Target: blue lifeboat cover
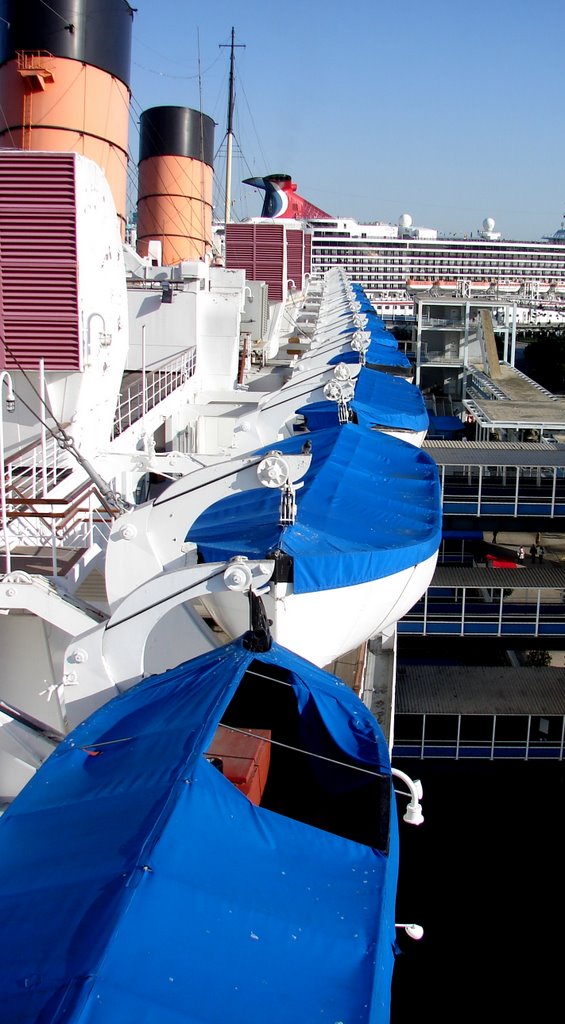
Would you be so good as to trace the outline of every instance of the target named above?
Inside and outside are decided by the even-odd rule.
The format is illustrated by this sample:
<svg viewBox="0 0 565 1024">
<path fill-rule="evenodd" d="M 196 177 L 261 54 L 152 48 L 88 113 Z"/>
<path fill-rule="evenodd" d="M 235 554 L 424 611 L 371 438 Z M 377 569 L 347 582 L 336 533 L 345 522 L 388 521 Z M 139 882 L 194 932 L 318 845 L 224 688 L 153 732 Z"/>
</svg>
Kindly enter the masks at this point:
<svg viewBox="0 0 565 1024">
<path fill-rule="evenodd" d="M 368 314 L 368 322 L 366 327 L 360 329 L 370 332 L 371 342 L 376 342 L 383 346 L 391 348 L 398 348 L 398 344 L 396 339 L 392 333 L 384 326 L 378 317 Z M 347 328 L 341 333 L 350 334 L 355 333 L 359 328 L 352 326 Z"/>
<path fill-rule="evenodd" d="M 436 553 L 441 541 L 441 504 L 437 467 L 431 456 L 412 445 L 377 431 L 362 430 L 352 423 L 318 432 L 313 436 L 312 463 L 297 494 L 297 521 L 289 526 L 279 526 L 280 491 L 262 487 L 230 495 L 211 505 L 192 524 L 185 539 L 195 543 L 204 561 L 225 561 L 238 554 L 258 560 L 279 549 L 294 558 L 294 593 L 314 592 L 359 584 L 382 578 L 422 562 Z M 274 449 L 283 453 L 299 453 L 304 441 L 304 435 L 273 443 L 260 451 L 265 454 Z"/>
<path fill-rule="evenodd" d="M 282 667 L 296 695 L 303 749 L 318 751 L 330 735 L 343 760 L 389 777 L 388 747 L 374 719 L 347 686 L 275 644 L 264 654 L 256 654 L 237 641 L 165 673 L 151 678 L 100 708 L 59 746 L 0 820 L 1 962 L 2 1024 L 201 1024 L 306 1021 L 353 1021 L 382 1024 L 389 1020 L 398 853 L 394 798 L 392 798 L 389 854 L 251 804 L 204 756 L 227 706 L 250 663 Z M 360 779 L 364 772 L 340 769 Z M 378 813 L 372 801 L 366 814 Z"/>
<path fill-rule="evenodd" d="M 322 429 L 333 428 L 339 424 L 337 403 L 326 400 L 309 403 L 301 407 L 297 408 L 296 413 L 304 417 L 308 431 L 314 432 Z"/>
<path fill-rule="evenodd" d="M 464 432 L 465 426 L 459 417 L 452 416 L 442 416 L 430 415 L 430 437 L 441 439 L 451 439 L 456 438 Z"/>
<path fill-rule="evenodd" d="M 359 423 L 368 427 L 383 426 L 391 428 L 411 430 L 418 432 L 428 429 L 429 419 L 423 396 L 419 388 L 403 379 L 392 375 L 362 367 L 355 384 L 355 394 L 351 404 Z"/>
<path fill-rule="evenodd" d="M 355 394 L 350 405 L 356 416 L 358 424 L 370 428 L 381 427 L 419 432 L 427 430 L 429 419 L 422 394 L 419 388 L 401 378 L 362 367 L 355 382 Z M 338 424 L 337 404 L 327 400 L 304 405 L 296 411 L 305 417 L 308 429 L 314 430 Z"/>
<path fill-rule="evenodd" d="M 393 352 L 389 347 L 388 351 L 392 353 L 393 358 L 389 361 L 384 357 L 387 347 L 383 345 L 377 340 L 372 340 L 366 353 L 365 357 L 366 365 L 370 368 L 377 368 L 381 366 L 393 365 L 405 369 L 413 371 L 413 366 L 406 354 L 398 350 Z"/>
<path fill-rule="evenodd" d="M 381 345 L 377 342 L 371 342 L 365 356 L 366 362 L 366 366 L 370 368 L 377 367 L 390 367 L 393 369 L 406 370 L 413 369 L 410 361 L 406 355 L 398 349 L 394 349 L 390 346 Z M 359 354 L 350 349 L 340 354 L 338 353 L 334 355 L 328 360 L 329 364 L 336 364 L 341 361 L 352 363 L 359 363 Z"/>
<path fill-rule="evenodd" d="M 363 287 L 360 283 L 356 282 L 351 282 L 351 288 L 355 295 L 357 301 L 362 302 L 369 304 L 370 308 L 374 310 L 374 306 L 372 304 Z"/>
</svg>

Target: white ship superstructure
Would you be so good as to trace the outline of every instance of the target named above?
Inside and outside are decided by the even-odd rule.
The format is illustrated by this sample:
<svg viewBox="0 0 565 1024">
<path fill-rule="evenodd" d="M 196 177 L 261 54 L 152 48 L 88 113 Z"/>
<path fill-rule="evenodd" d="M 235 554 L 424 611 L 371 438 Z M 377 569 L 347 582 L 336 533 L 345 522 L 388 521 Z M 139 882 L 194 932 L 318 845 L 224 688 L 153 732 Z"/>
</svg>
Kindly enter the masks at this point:
<svg viewBox="0 0 565 1024">
<path fill-rule="evenodd" d="M 339 265 L 361 283 L 381 312 L 393 312 L 392 308 L 409 300 L 405 292 L 437 290 L 443 294 L 455 293 L 463 297 L 487 293 L 489 297 L 507 300 L 511 297 L 521 304 L 537 304 L 565 308 L 565 245 L 560 237 L 541 241 L 514 241 L 497 238 L 493 231 L 484 230 L 476 237 L 442 238 L 434 231 L 384 224 L 362 225 L 352 220 L 312 221 L 312 273 L 317 276 Z"/>
<path fill-rule="evenodd" d="M 288 230 L 302 228 L 307 235 L 308 272 L 316 278 L 339 266 L 361 285 L 381 316 L 413 316 L 414 296 L 423 293 L 471 298 L 478 295 L 503 302 L 515 301 L 517 309 L 537 310 L 541 319 L 565 320 L 565 230 L 564 225 L 551 236 L 538 241 L 507 240 L 496 230 L 493 218 L 486 216 L 479 231 L 469 234 L 443 236 L 434 228 L 415 226 L 409 214 L 401 214 L 397 224 L 378 222 L 362 224 L 350 218 L 332 217 L 297 194 L 297 187 L 288 175 L 275 174 L 246 180 L 249 184 L 266 192 L 261 217 L 251 219 L 250 225 L 284 224 Z M 241 236 L 226 234 L 227 266 L 243 265 L 251 244 L 241 225 Z M 517 313 L 515 319 L 519 321 L 524 316 Z"/>
</svg>

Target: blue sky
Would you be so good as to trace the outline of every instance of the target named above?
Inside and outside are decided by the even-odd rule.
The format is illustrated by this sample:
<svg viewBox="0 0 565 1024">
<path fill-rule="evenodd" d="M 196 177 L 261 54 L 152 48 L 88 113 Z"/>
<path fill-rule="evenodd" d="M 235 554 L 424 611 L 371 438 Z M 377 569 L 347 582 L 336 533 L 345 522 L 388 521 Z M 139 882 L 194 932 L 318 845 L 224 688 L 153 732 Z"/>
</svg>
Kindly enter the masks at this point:
<svg viewBox="0 0 565 1024">
<path fill-rule="evenodd" d="M 215 137 L 218 215 L 222 217 L 229 62 L 229 43 L 232 25 L 241 48 L 236 50 L 236 102 L 233 182 L 234 220 L 260 214 L 260 194 L 240 184 L 242 177 L 277 172 L 291 173 L 302 195 L 334 215 L 395 222 L 402 213 L 410 213 L 415 224 L 436 227 L 443 232 L 475 232 L 487 215 L 495 218 L 497 228 L 507 238 L 537 239 L 556 230 L 565 211 L 564 83 L 561 54 L 565 32 L 564 0 L 477 0 L 464 6 L 441 0 L 380 4 L 366 0 L 307 0 L 270 4 L 256 0 L 130 0 L 137 9 L 133 25 L 132 70 L 133 119 L 129 144 L 135 161 L 138 153 L 137 119 L 141 110 L 156 105 L 200 107 L 217 122 Z"/>
</svg>

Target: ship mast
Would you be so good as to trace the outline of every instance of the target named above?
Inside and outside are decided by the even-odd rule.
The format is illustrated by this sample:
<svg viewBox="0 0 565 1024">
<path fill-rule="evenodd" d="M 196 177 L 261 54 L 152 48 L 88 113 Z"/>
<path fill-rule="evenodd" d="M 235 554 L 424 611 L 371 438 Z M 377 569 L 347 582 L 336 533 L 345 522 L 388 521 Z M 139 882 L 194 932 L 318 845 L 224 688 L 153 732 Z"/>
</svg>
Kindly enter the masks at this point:
<svg viewBox="0 0 565 1024">
<path fill-rule="evenodd" d="M 233 131 L 233 116 L 235 99 L 234 78 L 234 52 L 236 45 L 245 48 L 244 44 L 235 44 L 235 31 L 233 26 L 231 32 L 230 57 L 229 93 L 228 104 L 227 133 L 226 168 L 225 203 L 225 224 L 229 224 L 231 217 L 231 187 L 232 165 Z M 228 44 L 220 44 L 221 48 Z"/>
</svg>

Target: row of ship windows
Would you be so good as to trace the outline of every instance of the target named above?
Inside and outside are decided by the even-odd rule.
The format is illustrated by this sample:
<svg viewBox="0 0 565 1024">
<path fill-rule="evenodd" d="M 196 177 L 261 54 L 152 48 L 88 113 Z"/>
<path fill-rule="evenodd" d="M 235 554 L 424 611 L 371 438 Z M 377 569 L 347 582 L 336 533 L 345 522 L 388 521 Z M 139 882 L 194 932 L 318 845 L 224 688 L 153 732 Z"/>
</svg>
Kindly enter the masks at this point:
<svg viewBox="0 0 565 1024">
<path fill-rule="evenodd" d="M 405 278 L 413 273 L 422 273 L 422 271 L 407 271 L 404 267 L 392 268 L 356 266 L 350 264 L 346 264 L 350 272 L 368 274 L 382 278 Z M 449 272 L 450 278 L 457 279 L 475 275 L 479 278 L 484 278 L 489 275 L 489 271 L 462 267 L 450 267 Z M 534 281 L 539 281 L 539 274 L 529 270 L 524 270 L 521 274 L 522 279 Z M 490 274 L 492 280 L 499 279 L 507 282 L 508 276 L 503 273 Z M 312 269 L 316 269 L 322 272 L 328 265 L 321 263 L 312 265 Z M 441 272 L 429 270 L 428 275 L 432 278 L 441 278 Z"/>
<path fill-rule="evenodd" d="M 326 257 L 338 256 L 343 258 L 366 259 L 373 261 L 393 261 L 408 264 L 420 262 L 452 265 L 456 263 L 464 263 L 471 262 L 476 264 L 497 266 L 503 264 L 530 266 L 565 266 L 565 251 L 560 255 L 540 255 L 508 254 L 502 255 L 497 258 L 490 253 L 486 254 L 471 252 L 447 254 L 423 252 L 406 254 L 388 251 L 380 252 L 374 251 L 328 248 L 315 248 L 311 251 L 313 257 L 321 256 Z"/>
<path fill-rule="evenodd" d="M 565 258 L 557 259 L 540 258 L 524 259 L 504 259 L 500 260 L 471 258 L 468 255 L 464 258 L 441 259 L 423 256 L 404 257 L 378 256 L 374 253 L 370 256 L 353 254 L 346 250 L 313 250 L 312 255 L 312 260 L 329 259 L 345 259 L 351 262 L 376 263 L 387 265 L 418 265 L 438 268 L 460 266 L 496 268 L 502 266 L 537 269 L 544 268 L 565 269 Z"/>
<path fill-rule="evenodd" d="M 459 248 L 457 244 L 453 242 L 444 243 L 420 240 L 413 243 L 407 243 L 394 239 L 364 240 L 339 237 L 338 245 L 352 249 L 376 250 L 401 252 L 409 256 L 416 254 L 423 251 L 432 255 L 440 255 L 448 251 L 449 255 L 463 255 L 473 252 L 485 257 L 492 256 L 498 259 L 505 255 L 516 256 L 525 255 L 533 257 L 552 257 L 563 258 L 565 245 L 545 246 L 540 250 L 539 244 L 533 243 L 529 246 L 520 244 L 506 246 L 499 243 L 488 245 L 468 241 Z M 313 248 L 320 248 L 317 240 L 319 236 L 313 235 Z M 331 244 L 332 239 L 326 238 L 322 244 L 327 246 Z"/>
<path fill-rule="evenodd" d="M 371 270 L 380 274 L 388 275 L 401 274 L 409 275 L 423 273 L 433 276 L 441 276 L 444 272 L 451 275 L 464 274 L 490 275 L 495 277 L 508 272 L 538 279 L 543 275 L 549 277 L 562 277 L 565 273 L 565 266 L 561 274 L 557 268 L 552 269 L 551 274 L 538 267 L 516 267 L 500 266 L 495 268 L 469 264 L 461 265 L 451 264 L 447 267 L 428 265 L 409 267 L 387 263 L 383 264 L 377 264 L 373 261 L 362 261 L 330 259 L 328 260 L 312 260 L 313 266 L 322 268 L 336 263 L 360 271 Z"/>
</svg>

